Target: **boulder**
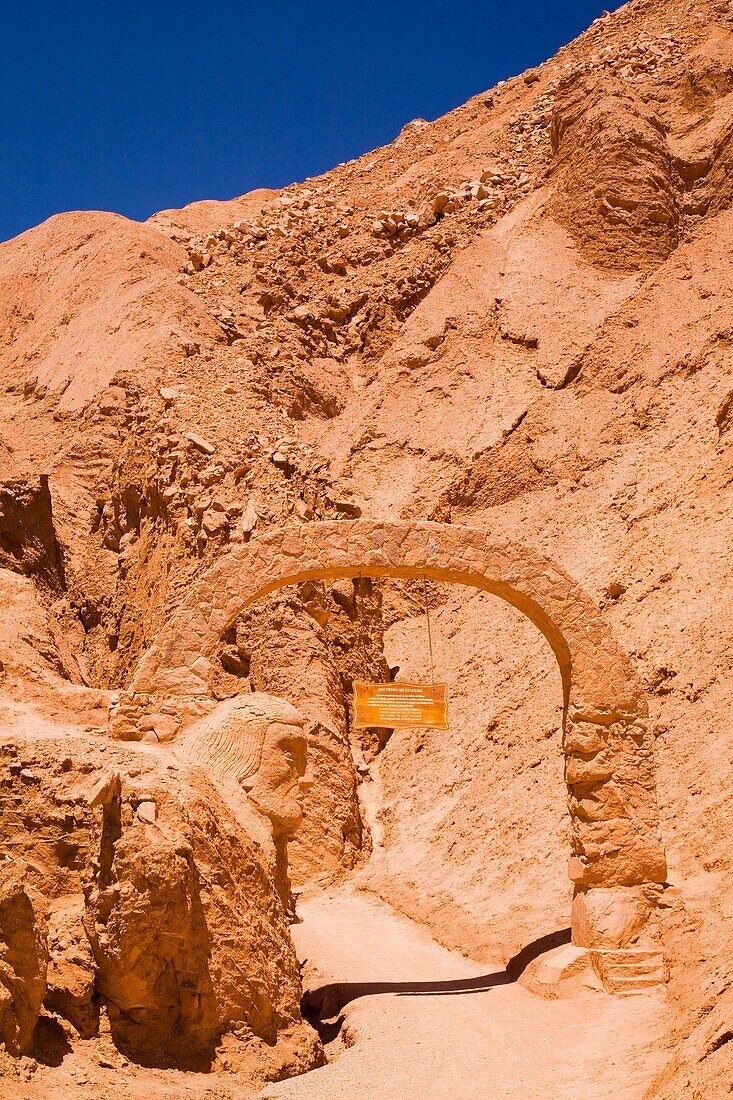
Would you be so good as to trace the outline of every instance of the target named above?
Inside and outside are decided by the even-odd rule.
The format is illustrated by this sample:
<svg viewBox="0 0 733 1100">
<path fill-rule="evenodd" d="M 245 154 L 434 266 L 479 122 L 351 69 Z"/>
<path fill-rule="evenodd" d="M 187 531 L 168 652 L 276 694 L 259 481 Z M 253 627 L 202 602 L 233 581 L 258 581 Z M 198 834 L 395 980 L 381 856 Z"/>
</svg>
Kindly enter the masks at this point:
<svg viewBox="0 0 733 1100">
<path fill-rule="evenodd" d="M 229 523 L 225 512 L 212 508 L 205 511 L 202 518 L 202 527 L 205 533 L 210 537 L 214 537 L 222 534 L 228 529 Z"/>
<path fill-rule="evenodd" d="M 520 978 L 521 984 L 537 995 L 550 999 L 555 999 L 576 996 L 591 988 L 600 990 L 601 984 L 591 966 L 590 953 L 585 949 L 567 943 L 540 956 L 529 965 Z"/>
<path fill-rule="evenodd" d="M 275 867 L 257 842 L 230 812 L 199 767 L 178 764 L 169 756 L 157 763 L 155 755 L 135 757 L 120 747 L 115 756 L 126 760 L 126 778 L 96 784 L 87 868 L 83 882 L 85 909 L 83 921 L 95 960 L 97 997 L 107 1016 L 112 1040 L 129 1057 L 137 1060 L 162 1059 L 182 1067 L 207 1068 L 220 1041 L 254 1043 L 258 1050 L 278 1046 L 277 1058 L 290 1059 L 288 1043 L 279 1043 L 284 1032 L 297 1037 L 299 1054 L 316 1061 L 321 1055 L 299 1014 L 300 980 L 286 914 L 274 884 Z"/>
<path fill-rule="evenodd" d="M 185 437 L 195 449 L 209 456 L 213 455 L 216 450 L 216 446 L 207 441 L 201 436 L 194 432 L 186 432 Z"/>
<path fill-rule="evenodd" d="M 177 1055 L 204 1053 L 217 1036 L 216 1000 L 208 965 L 209 939 L 201 901 L 199 877 L 191 848 L 181 839 L 167 839 L 142 828 L 130 829 L 114 844 L 110 866 L 101 857 L 97 872 L 87 881 L 85 922 L 98 970 L 97 987 L 107 1009 L 112 1034 L 120 1048 L 136 1055 L 154 1049 Z"/>
</svg>

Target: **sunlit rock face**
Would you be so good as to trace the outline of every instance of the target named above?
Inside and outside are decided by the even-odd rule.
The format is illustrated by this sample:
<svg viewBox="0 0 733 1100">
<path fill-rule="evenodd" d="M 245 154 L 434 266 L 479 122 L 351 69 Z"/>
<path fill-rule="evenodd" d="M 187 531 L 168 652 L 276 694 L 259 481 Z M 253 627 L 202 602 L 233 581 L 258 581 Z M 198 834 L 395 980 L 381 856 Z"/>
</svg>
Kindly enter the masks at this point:
<svg viewBox="0 0 733 1100">
<path fill-rule="evenodd" d="M 281 699 L 261 692 L 235 697 L 219 704 L 210 714 L 183 732 L 173 744 L 173 750 L 178 758 L 201 767 L 235 815 L 251 818 L 252 812 L 268 823 L 275 854 L 275 879 L 281 898 L 288 909 L 292 908 L 287 862 L 287 844 L 301 826 L 305 792 L 312 784 L 306 776 L 308 750 L 303 718 L 293 706 Z"/>
<path fill-rule="evenodd" d="M 670 1100 L 722 1094 L 731 1080 L 732 853 L 729 809 L 733 646 L 726 594 L 730 591 L 733 283 L 730 95 L 733 91 L 730 6 L 725 0 L 635 0 L 601 19 L 553 59 L 359 159 L 302 184 L 156 215 L 145 226 L 103 212 L 60 215 L 0 248 L 0 477 L 6 487 L 0 577 L 0 732 L 34 744 L 5 761 L 14 804 L 1 803 L 7 847 L 50 903 L 48 989 L 80 1027 L 92 1027 L 88 948 L 72 969 L 59 937 L 73 944 L 83 875 L 105 978 L 133 1017 L 150 993 L 162 950 L 145 925 L 175 896 L 182 944 L 196 943 L 198 888 L 217 950 L 269 976 L 233 1013 L 269 1034 L 268 1012 L 288 1021 L 298 993 L 283 903 L 272 881 L 274 830 L 284 837 L 297 814 L 273 777 L 226 803 L 202 769 L 175 758 L 177 740 L 227 698 L 265 691 L 297 704 L 311 737 L 316 779 L 289 850 L 308 888 L 359 872 L 370 888 L 425 925 L 441 942 L 485 960 L 507 959 L 568 922 L 573 895 L 581 951 L 634 951 L 652 908 L 664 943 L 676 1060 L 648 1094 Z M 176 663 L 167 688 L 202 693 L 170 702 L 136 681 L 142 659 L 211 568 L 278 529 L 360 520 L 413 524 L 428 519 L 534 547 L 587 592 L 630 664 L 650 711 L 643 725 L 577 706 L 562 742 L 563 683 L 552 649 L 527 615 L 486 593 L 427 577 L 436 670 L 450 685 L 451 729 L 355 737 L 348 715 L 352 679 L 429 676 L 422 579 L 314 578 L 273 591 L 267 577 L 256 603 L 211 620 L 221 594 L 214 585 L 189 612 L 192 633 L 214 632 L 213 650 Z M 92 866 L 101 811 L 76 797 L 86 761 L 103 772 L 109 759 L 121 780 L 120 854 L 100 861 L 121 884 L 109 894 Z M 198 947 L 185 1034 L 207 1034 L 213 1015 Z M 181 782 L 170 808 L 133 773 L 151 751 L 161 788 Z M 213 904 L 218 895 L 246 916 L 236 930 Z M 38 1064 L 38 1082 L 53 1096 L 56 1069 Z M 146 885 L 147 864 L 165 878 L 160 897 Z M 228 831 L 244 834 L 242 863 L 229 850 Z M 650 764 L 654 758 L 662 843 L 657 836 Z M 252 890 L 238 895 L 229 863 Z M 101 937 L 105 917 L 113 931 L 107 956 Z M 297 566 L 298 538 L 281 549 Z M 223 1004 L 240 1004 L 224 980 Z M 266 1039 L 251 1056 L 266 1065 Z M 607 637 L 593 648 L 602 665 Z"/>
<path fill-rule="evenodd" d="M 0 1041 L 11 1054 L 33 1050 L 33 1033 L 41 1008 L 61 1019 L 72 1036 L 96 1042 L 105 1033 L 134 1064 L 212 1070 L 223 1048 L 244 1079 L 285 1075 L 319 1063 L 322 1056 L 317 1037 L 300 1017 L 301 983 L 287 915 L 277 890 L 275 853 L 262 842 L 265 831 L 254 813 L 250 820 L 235 814 L 202 767 L 177 761 L 167 750 L 152 746 L 114 746 L 101 739 L 16 738 L 3 744 L 0 757 L 6 795 L 0 808 L 6 858 L 0 866 Z M 17 830 L 17 805 L 23 805 L 23 826 Z"/>
</svg>

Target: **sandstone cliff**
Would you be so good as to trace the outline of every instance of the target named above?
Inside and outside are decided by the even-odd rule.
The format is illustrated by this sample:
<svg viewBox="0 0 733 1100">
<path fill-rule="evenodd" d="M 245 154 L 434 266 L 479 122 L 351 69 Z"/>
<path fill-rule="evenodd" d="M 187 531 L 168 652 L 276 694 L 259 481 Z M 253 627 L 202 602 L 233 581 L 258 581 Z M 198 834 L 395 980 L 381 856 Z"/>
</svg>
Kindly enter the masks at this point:
<svg viewBox="0 0 733 1100">
<path fill-rule="evenodd" d="M 733 8 L 716 0 L 638 0 L 603 18 L 548 63 L 480 95 L 434 123 L 409 127 L 391 145 L 276 194 L 267 192 L 160 213 L 142 225 L 104 214 L 64 214 L 1 246 L 0 467 L 4 481 L 0 552 L 14 600 L 32 600 L 35 622 L 0 649 L 6 729 L 26 718 L 99 730 L 108 693 L 128 683 L 137 661 L 196 576 L 232 546 L 271 526 L 358 516 L 462 522 L 529 543 L 563 565 L 598 602 L 647 687 L 656 738 L 660 805 L 669 860 L 670 995 L 675 1014 L 674 1061 L 650 1097 L 722 1096 L 731 1076 L 733 902 L 730 841 L 732 606 L 730 593 L 732 262 Z M 316 785 L 301 836 L 291 847 L 296 879 L 311 884 L 351 872 L 450 946 L 504 958 L 567 921 L 566 814 L 558 729 L 562 699 L 554 657 L 527 620 L 493 598 L 450 586 L 429 588 L 437 672 L 453 686 L 451 731 L 359 737 L 349 724 L 348 698 L 354 677 L 427 673 L 423 594 L 415 583 L 364 580 L 282 590 L 263 599 L 222 640 L 217 688 L 222 697 L 253 687 L 290 698 L 308 714 Z"/>
</svg>

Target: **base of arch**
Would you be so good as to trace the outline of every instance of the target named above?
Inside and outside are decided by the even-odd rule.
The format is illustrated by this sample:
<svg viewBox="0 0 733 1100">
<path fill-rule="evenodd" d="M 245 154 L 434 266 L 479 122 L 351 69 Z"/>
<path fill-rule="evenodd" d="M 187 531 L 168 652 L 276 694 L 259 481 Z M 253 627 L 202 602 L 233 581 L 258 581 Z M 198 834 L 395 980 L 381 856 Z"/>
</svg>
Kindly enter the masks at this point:
<svg viewBox="0 0 733 1100">
<path fill-rule="evenodd" d="M 632 948 L 613 950 L 592 950 L 588 952 L 590 965 L 601 981 L 606 992 L 618 996 L 643 995 L 664 990 L 667 978 L 664 954 L 660 947 L 632 947 Z"/>
<path fill-rule="evenodd" d="M 596 950 L 620 950 L 632 947 L 651 946 L 659 942 L 660 934 L 656 918 L 663 887 L 656 883 L 643 883 L 635 886 L 599 886 L 586 889 L 576 889 L 572 904 L 571 915 L 572 942 L 576 946 Z"/>
<path fill-rule="evenodd" d="M 643 994 L 663 987 L 666 981 L 666 969 L 658 916 L 658 904 L 664 888 L 658 883 L 644 883 L 634 886 L 597 887 L 576 891 L 571 910 L 572 945 L 587 952 L 588 962 L 608 993 L 616 995 Z"/>
<path fill-rule="evenodd" d="M 666 971 L 663 953 L 660 949 L 631 948 L 624 950 L 592 950 L 569 944 L 552 950 L 534 961 L 520 977 L 521 983 L 532 992 L 549 999 L 560 999 L 574 996 L 588 989 L 596 989 L 617 997 L 664 994 L 666 985 Z"/>
</svg>

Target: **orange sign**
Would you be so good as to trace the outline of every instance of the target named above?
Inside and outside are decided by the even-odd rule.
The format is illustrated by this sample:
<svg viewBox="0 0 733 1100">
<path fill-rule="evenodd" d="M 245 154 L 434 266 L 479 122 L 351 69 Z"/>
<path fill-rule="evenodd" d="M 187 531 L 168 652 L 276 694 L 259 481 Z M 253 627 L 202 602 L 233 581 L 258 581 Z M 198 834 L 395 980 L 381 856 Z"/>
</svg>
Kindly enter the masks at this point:
<svg viewBox="0 0 733 1100">
<path fill-rule="evenodd" d="M 405 728 L 417 727 L 448 728 L 447 709 L 447 683 L 430 685 L 400 682 L 388 683 L 376 683 L 354 682 L 355 727 L 359 728 L 372 727 Z"/>
</svg>

